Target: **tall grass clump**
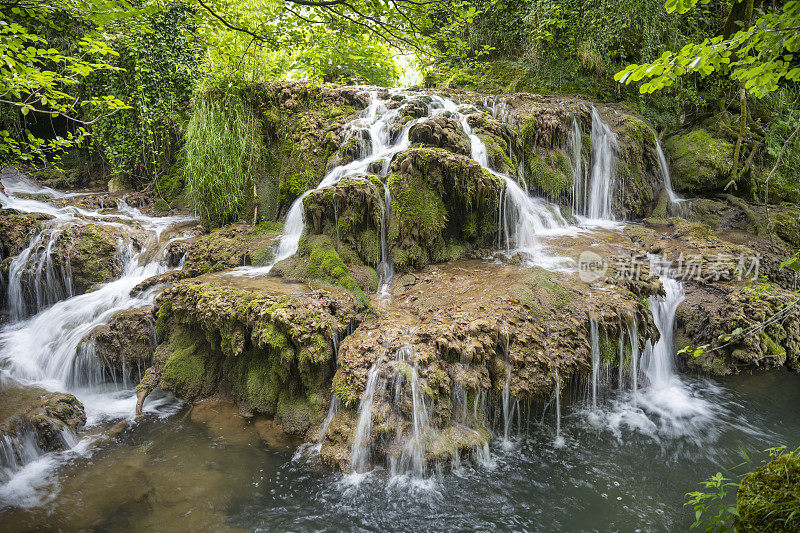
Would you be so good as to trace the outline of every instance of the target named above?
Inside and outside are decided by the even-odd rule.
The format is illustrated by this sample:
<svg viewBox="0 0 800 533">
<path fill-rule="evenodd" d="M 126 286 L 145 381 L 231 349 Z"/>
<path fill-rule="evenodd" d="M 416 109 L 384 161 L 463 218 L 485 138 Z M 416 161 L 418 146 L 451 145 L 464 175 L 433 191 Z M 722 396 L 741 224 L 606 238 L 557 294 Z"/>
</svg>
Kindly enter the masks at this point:
<svg viewBox="0 0 800 533">
<path fill-rule="evenodd" d="M 204 223 L 212 227 L 220 226 L 240 219 L 254 203 L 253 184 L 257 182 L 264 147 L 259 121 L 250 109 L 237 97 L 230 96 L 219 98 L 219 94 L 207 93 L 198 98 L 188 125 L 185 138 L 185 170 L 187 195 L 191 206 Z"/>
</svg>

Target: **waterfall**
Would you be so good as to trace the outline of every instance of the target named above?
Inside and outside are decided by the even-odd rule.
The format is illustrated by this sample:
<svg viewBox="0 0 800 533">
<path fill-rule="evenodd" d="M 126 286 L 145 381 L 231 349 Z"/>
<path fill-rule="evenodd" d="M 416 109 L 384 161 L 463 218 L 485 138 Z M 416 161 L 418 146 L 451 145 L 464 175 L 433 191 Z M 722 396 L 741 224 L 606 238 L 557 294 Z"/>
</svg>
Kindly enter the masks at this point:
<svg viewBox="0 0 800 533">
<path fill-rule="evenodd" d="M 597 409 L 597 400 L 598 378 L 600 362 L 599 334 L 598 325 L 595 319 L 591 317 L 590 322 L 591 354 L 592 360 L 591 388 L 592 400 L 592 407 Z"/>
<path fill-rule="evenodd" d="M 504 422 L 503 447 L 508 448 L 511 446 L 510 433 L 513 420 L 514 408 L 511 404 L 510 386 L 511 382 L 511 363 L 509 359 L 509 337 L 508 332 L 504 332 L 505 338 L 504 355 L 505 353 L 505 380 L 502 395 L 502 405 Z"/>
<path fill-rule="evenodd" d="M 485 169 L 502 181 L 505 186 L 501 196 L 498 226 L 498 248 L 502 249 L 504 241 L 507 254 L 522 252 L 530 263 L 549 268 L 560 267 L 567 259 L 548 256 L 540 240 L 541 235 L 554 235 L 568 233 L 566 220 L 562 216 L 558 207 L 540 198 L 531 197 L 516 181 L 506 174 L 496 171 L 489 166 L 488 153 L 485 143 L 473 131 L 468 122 L 466 115 L 460 112 L 457 105 L 453 101 L 436 97 L 442 101 L 445 109 L 457 117 L 464 131 L 470 139 L 471 157 Z"/>
<path fill-rule="evenodd" d="M 585 213 L 587 203 L 586 194 L 586 183 L 587 177 L 584 171 L 585 166 L 582 151 L 583 140 L 582 133 L 577 117 L 574 117 L 572 121 L 572 132 L 570 140 L 572 151 L 573 187 L 572 209 L 573 215 Z"/>
<path fill-rule="evenodd" d="M 632 390 L 634 402 L 638 393 L 638 377 L 639 369 L 638 371 L 639 348 L 638 327 L 636 317 L 634 314 L 628 332 L 629 333 L 631 348 L 631 362 Z"/>
<path fill-rule="evenodd" d="M 555 394 L 556 418 L 556 436 L 554 444 L 558 447 L 563 446 L 564 443 L 564 439 L 561 435 L 561 406 L 560 402 L 561 390 L 561 381 L 557 366 L 555 369 L 555 379 L 556 383 Z"/>
<path fill-rule="evenodd" d="M 678 204 L 685 201 L 676 194 L 673 189 L 672 184 L 670 171 L 657 134 L 655 134 L 656 152 L 665 189 L 672 204 Z"/>
<path fill-rule="evenodd" d="M 133 415 L 136 401 L 135 391 L 124 379 L 121 388 L 105 370 L 95 354 L 93 344 L 81 342 L 94 328 L 108 323 L 116 312 L 152 304 L 154 297 L 153 289 L 133 297 L 129 294 L 135 286 L 149 277 L 165 272 L 168 268 L 161 258 L 159 237 L 167 228 L 195 220 L 187 217 L 148 217 L 121 202 L 116 213 L 105 213 L 72 207 L 56 207 L 52 203 L 14 196 L 17 192 L 59 198 L 71 196 L 38 185 L 20 175 L 1 180 L 8 194 L 0 192 L 0 203 L 4 209 L 13 209 L 28 213 L 45 213 L 53 216 L 45 229 L 32 237 L 30 245 L 13 260 L 9 280 L 9 293 L 13 311 L 11 322 L 0 329 L 0 363 L 8 380 L 16 386 L 38 386 L 47 390 L 72 393 L 84 404 L 87 417 L 87 426 Z M 87 218 L 98 224 L 122 228 L 121 237 L 126 240 L 129 225 L 137 225 L 149 233 L 149 243 L 153 248 L 134 253 L 132 240 L 120 246 L 123 266 L 121 277 L 85 294 L 72 296 L 69 263 L 65 260 L 63 272 L 53 267 L 52 247 L 59 234 L 71 225 L 84 223 Z M 35 285 L 29 307 L 24 304 L 26 297 L 22 285 L 31 276 Z M 154 400 L 147 410 L 156 410 L 165 404 L 165 400 Z M 72 434 L 64 437 L 68 446 L 76 443 Z M 31 459 L 24 454 L 18 458 L 24 463 Z M 149 261 L 147 257 L 159 257 L 157 261 Z M 46 461 L 49 471 L 52 461 Z"/>
<path fill-rule="evenodd" d="M 391 99 L 380 99 L 376 91 L 371 91 L 370 96 L 370 104 L 362 116 L 347 124 L 345 128 L 350 135 L 358 134 L 361 139 L 366 135 L 370 142 L 362 144 L 362 157 L 346 164 L 336 166 L 329 171 L 315 188 L 305 192 L 293 202 L 287 214 L 284 226 L 284 230 L 272 263 L 264 267 L 247 267 L 239 269 L 241 273 L 249 275 L 260 275 L 268 273 L 276 263 L 294 255 L 298 248 L 305 226 L 303 201 L 304 197 L 314 190 L 334 185 L 344 178 L 369 173 L 370 166 L 377 162 L 382 162 L 382 175 L 386 174 L 392 157 L 410 146 L 408 135 L 410 128 L 427 117 L 408 121 L 397 138 L 393 141 L 390 131 L 392 124 L 401 119 L 404 109 L 403 105 L 391 110 L 387 106 Z M 391 94 L 400 94 L 396 90 Z"/>
<path fill-rule="evenodd" d="M 366 387 L 360 401 L 358 422 L 355 430 L 353 442 L 353 447 L 351 455 L 351 471 L 356 474 L 362 474 L 366 472 L 371 464 L 371 448 L 370 441 L 372 421 L 372 407 L 375 393 L 378 386 L 380 371 L 380 366 L 377 360 L 371 368 L 368 374 Z"/>
<path fill-rule="evenodd" d="M 650 387 L 663 388 L 670 384 L 675 372 L 674 326 L 677 307 L 684 299 L 683 284 L 666 274 L 661 274 L 660 278 L 667 295 L 663 298 L 651 296 L 648 301 L 653 314 L 653 318 L 660 335 L 659 339 L 655 344 L 647 347 L 643 369 Z"/>
<path fill-rule="evenodd" d="M 596 108 L 592 106 L 592 125 L 591 136 L 592 146 L 590 167 L 587 178 L 583 175 L 580 149 L 581 135 L 577 120 L 573 121 L 572 145 L 573 149 L 573 190 L 575 214 L 582 223 L 595 225 L 614 220 L 613 205 L 615 190 L 615 173 L 617 144 L 615 135 L 604 121 Z"/>
<path fill-rule="evenodd" d="M 331 399 L 328 412 L 323 422 L 320 435 L 319 442 L 314 446 L 316 453 L 319 453 L 323 444 L 328 427 L 336 414 L 340 405 L 340 401 L 334 392 Z"/>
<path fill-rule="evenodd" d="M 379 284 L 379 294 L 384 297 L 389 297 L 389 289 L 394 273 L 394 268 L 388 243 L 388 232 L 391 219 L 391 196 L 389 188 L 384 182 L 384 207 L 381 222 L 380 247 L 380 256 L 378 264 Z"/>
</svg>

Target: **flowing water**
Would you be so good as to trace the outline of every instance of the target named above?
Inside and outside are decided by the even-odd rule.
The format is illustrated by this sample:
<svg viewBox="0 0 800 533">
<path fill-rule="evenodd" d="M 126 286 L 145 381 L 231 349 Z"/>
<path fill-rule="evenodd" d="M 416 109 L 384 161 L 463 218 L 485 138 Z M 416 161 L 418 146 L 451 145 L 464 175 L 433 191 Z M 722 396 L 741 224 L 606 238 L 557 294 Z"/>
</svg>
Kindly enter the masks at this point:
<svg viewBox="0 0 800 533">
<path fill-rule="evenodd" d="M 665 155 L 663 152 L 658 135 L 655 135 L 656 151 L 659 166 L 663 181 L 664 187 L 666 191 L 670 202 L 675 209 L 680 209 L 681 204 L 687 201 L 678 196 L 673 189 L 669 167 Z"/>
<path fill-rule="evenodd" d="M 40 187 L 18 176 L 4 177 L 7 194 L 0 194 L 2 207 L 53 216 L 23 260 L 41 291 L 8 295 L 18 309 L 0 332 L 0 387 L 11 382 L 73 393 L 86 405 L 88 432 L 63 435 L 68 451 L 44 454 L 26 435 L 21 442 L 0 441 L 0 522 L 4 530 L 101 529 L 391 530 L 436 529 L 567 530 L 685 530 L 694 518 L 683 508 L 684 496 L 703 478 L 740 462 L 739 446 L 758 460 L 758 449 L 797 442 L 800 432 L 800 375 L 779 372 L 719 380 L 700 379 L 675 373 L 673 335 L 676 308 L 683 298 L 683 287 L 655 257 L 652 271 L 659 274 L 667 295 L 648 299 L 661 339 L 640 351 L 636 322 L 626 332 L 632 355 L 613 387 L 601 360 L 599 325 L 591 321 L 592 367 L 589 383 L 564 383 L 556 376 L 555 405 L 523 405 L 511 396 L 510 362 L 501 401 L 502 429 L 469 460 L 453 459 L 452 471 L 426 464 L 421 453 L 432 422 L 418 380 L 416 355 L 410 345 L 378 359 L 369 371 L 353 438 L 351 474 L 335 473 L 257 428 L 258 423 L 227 417 L 228 431 L 218 432 L 168 397 L 150 399 L 144 418 L 117 423 L 113 432 L 102 431 L 133 414 L 136 396 L 129 383 L 116 384 L 91 368 L 92 349 L 77 349 L 83 336 L 119 311 L 152 303 L 153 290 L 131 297 L 130 290 L 143 279 L 166 271 L 164 232 L 174 238 L 185 218 L 150 218 L 122 202 L 113 209 L 87 210 L 23 196 L 58 199 L 69 195 Z M 548 256 L 543 237 L 574 232 L 555 205 L 529 195 L 513 177 L 489 168 L 486 147 L 467 124 L 466 110 L 447 98 L 430 96 L 429 116 L 450 112 L 470 138 L 472 157 L 506 184 L 498 218 L 498 248 L 508 254 L 523 253 L 528 263 L 558 267 L 564 260 Z M 124 270 L 120 278 L 83 295 L 72 295 L 69 267 L 56 269 L 45 252 L 57 232 L 89 220 L 119 228 L 135 226 L 148 237 L 139 249 L 122 233 L 118 254 Z M 615 138 L 596 109 L 592 110 L 592 159 L 587 165 L 576 150 L 574 209 L 583 223 L 601 225 L 613 220 Z M 403 113 L 373 92 L 368 110 L 348 127 L 348 134 L 366 139 L 360 159 L 331 169 L 318 187 L 327 187 L 347 176 L 357 176 L 379 163 L 385 177 L 391 156 L 407 148 L 410 123 L 391 135 L 391 124 Z M 411 401 L 411 424 L 395 434 L 397 452 L 383 466 L 372 463 L 373 404 L 390 393 Z M 301 197 L 290 207 L 276 260 L 294 255 L 304 226 Z M 391 278 L 391 260 L 385 238 L 391 215 L 391 196 L 386 188 L 380 257 L 384 293 Z M 474 396 L 471 417 L 486 416 L 488 399 L 483 393 Z M 321 441 L 340 405 L 334 398 L 321 428 Z M 456 392 L 456 403 L 463 420 L 471 407 Z M 495 116 L 505 115 L 505 102 L 493 106 Z M 268 272 L 268 267 L 241 270 L 251 275 Z M 580 129 L 575 127 L 572 142 L 580 147 Z"/>
<path fill-rule="evenodd" d="M 166 243 L 161 240 L 162 233 L 172 227 L 177 228 L 192 221 L 184 217 L 150 218 L 121 201 L 115 210 L 94 211 L 72 207 L 57 207 L 50 202 L 18 197 L 19 193 L 55 198 L 67 196 L 51 189 L 42 188 L 20 175 L 4 175 L 2 182 L 8 194 L 0 193 L 1 206 L 28 213 L 45 213 L 53 216 L 43 231 L 31 239 L 31 245 L 12 261 L 9 288 L 10 322 L 0 329 L 0 364 L 4 378 L 0 383 L 2 387 L 35 385 L 50 391 L 73 393 L 83 404 L 87 417 L 87 428 L 132 416 L 136 400 L 133 384 L 104 380 L 101 360 L 87 361 L 94 351 L 78 348 L 84 337 L 96 327 L 107 323 L 116 312 L 150 305 L 154 297 L 154 287 L 132 297 L 130 292 L 137 284 L 168 269 L 163 253 Z M 88 221 L 121 229 L 118 259 L 122 265 L 121 277 L 87 293 L 73 296 L 68 271 L 55 268 L 50 253 L 55 235 L 69 227 L 85 224 Z M 2 463 L 13 478 L 0 488 L 0 501 L 23 502 L 36 501 L 37 488 L 44 483 L 61 458 L 71 453 L 47 454 L 23 442 L 24 453 L 19 461 Z M 151 412 L 168 414 L 177 408 L 176 402 L 157 398 L 147 409 Z M 22 270 L 32 271 L 37 284 L 34 291 L 21 291 Z M 148 238 L 141 250 L 135 248 L 128 226 L 138 227 Z M 80 454 L 92 437 L 86 437 L 82 445 L 71 435 L 64 435 L 63 440 L 74 453 Z M 45 253 L 36 251 L 46 238 Z"/>
</svg>

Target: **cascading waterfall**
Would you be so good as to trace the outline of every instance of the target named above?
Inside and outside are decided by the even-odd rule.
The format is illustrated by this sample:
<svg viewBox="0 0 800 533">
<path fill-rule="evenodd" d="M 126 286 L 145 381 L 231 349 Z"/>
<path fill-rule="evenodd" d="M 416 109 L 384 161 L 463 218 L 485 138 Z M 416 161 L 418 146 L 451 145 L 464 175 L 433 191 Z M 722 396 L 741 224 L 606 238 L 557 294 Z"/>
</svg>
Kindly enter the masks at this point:
<svg viewBox="0 0 800 533">
<path fill-rule="evenodd" d="M 510 386 L 511 382 L 511 364 L 509 358 L 509 337 L 508 332 L 504 332 L 505 340 L 504 350 L 506 375 L 502 395 L 502 404 L 504 423 L 503 446 L 507 448 L 511 446 L 510 433 L 513 420 L 514 408 L 511 404 Z"/>
<path fill-rule="evenodd" d="M 389 296 L 389 289 L 394 273 L 394 267 L 388 243 L 388 232 L 391 219 L 391 194 L 388 186 L 384 183 L 384 207 L 381 221 L 380 246 L 380 256 L 378 264 L 379 284 L 379 294 L 384 297 Z"/>
<path fill-rule="evenodd" d="M 683 284 L 666 274 L 661 274 L 660 278 L 665 290 L 666 296 L 662 298 L 651 296 L 648 300 L 655 324 L 660 334 L 660 339 L 646 350 L 643 370 L 650 387 L 661 388 L 668 387 L 675 375 L 674 323 L 677 308 L 684 298 Z"/>
<path fill-rule="evenodd" d="M 634 402 L 638 393 L 638 375 L 639 371 L 638 367 L 639 351 L 639 337 L 636 317 L 635 314 L 632 318 L 628 331 L 630 340 L 631 350 L 631 363 L 632 390 Z"/>
<path fill-rule="evenodd" d="M 556 383 L 555 394 L 556 418 L 556 432 L 555 445 L 558 447 L 564 445 L 564 439 L 561 435 L 561 406 L 560 402 L 561 390 L 561 379 L 557 368 L 555 368 L 555 379 Z"/>
<path fill-rule="evenodd" d="M 388 173 L 388 166 L 393 156 L 409 147 L 408 133 L 411 127 L 425 118 L 412 120 L 404 125 L 399 135 L 393 140 L 390 131 L 391 126 L 402 117 L 404 107 L 400 106 L 391 110 L 387 106 L 391 99 L 380 99 L 376 91 L 371 91 L 370 96 L 370 103 L 363 116 L 346 125 L 350 135 L 367 136 L 370 142 L 362 142 L 362 157 L 346 164 L 337 166 L 330 170 L 315 188 L 304 193 L 295 200 L 288 211 L 284 227 L 284 232 L 277 249 L 273 262 L 265 267 L 239 269 L 241 272 L 250 275 L 267 274 L 276 263 L 295 254 L 305 228 L 303 198 L 313 190 L 321 189 L 335 184 L 345 177 L 368 174 L 371 164 L 380 162 L 382 166 L 381 172 L 383 176 Z"/>
<path fill-rule="evenodd" d="M 12 259 L 9 268 L 8 301 L 11 321 L 17 321 L 36 313 L 57 302 L 73 295 L 72 274 L 68 256 L 63 258 L 65 264 L 60 268 L 56 268 L 53 263 L 53 248 L 63 230 L 61 226 L 42 230 L 33 238 L 25 249 Z"/>
<path fill-rule="evenodd" d="M 573 185 L 572 202 L 572 210 L 573 214 L 580 214 L 585 213 L 587 204 L 586 192 L 588 176 L 585 171 L 587 168 L 582 152 L 583 139 L 581 129 L 577 117 L 574 117 L 572 121 L 572 129 L 570 141 L 572 152 Z"/>
<path fill-rule="evenodd" d="M 587 169 L 588 176 L 584 176 L 582 171 L 583 165 L 581 151 L 582 136 L 576 119 L 573 123 L 572 141 L 573 153 L 572 165 L 574 174 L 573 191 L 575 214 L 582 223 L 586 224 L 595 225 L 614 220 L 613 201 L 615 192 L 616 136 L 604 121 L 596 108 L 592 107 L 592 125 L 591 136 L 592 146 L 590 168 Z"/>
<path fill-rule="evenodd" d="M 379 361 L 376 361 L 368 373 L 367 384 L 360 400 L 358 421 L 354 435 L 351 457 L 351 471 L 355 474 L 362 474 L 367 472 L 371 465 L 371 447 L 370 443 L 372 420 L 372 407 L 375 394 L 379 386 L 380 376 L 380 366 Z"/>
<path fill-rule="evenodd" d="M 76 396 L 86 408 L 87 426 L 133 415 L 136 400 L 133 388 L 121 387 L 104 372 L 102 362 L 98 361 L 91 343 L 81 343 L 85 336 L 96 327 L 107 323 L 116 312 L 152 304 L 153 290 L 145 291 L 134 297 L 129 294 L 135 286 L 149 277 L 165 272 L 167 268 L 161 259 L 162 254 L 153 254 L 146 249 L 134 253 L 132 243 L 121 247 L 124 265 L 121 277 L 85 294 L 71 296 L 71 288 L 59 294 L 57 287 L 71 286 L 69 272 L 57 272 L 50 261 L 51 247 L 59 232 L 70 225 L 83 223 L 84 218 L 123 229 L 122 235 L 126 234 L 127 224 L 136 223 L 151 233 L 150 244 L 157 248 L 161 246 L 159 235 L 168 228 L 194 220 L 187 217 L 148 217 L 121 202 L 119 212 L 111 214 L 71 207 L 57 207 L 47 202 L 16 197 L 15 192 L 62 198 L 69 195 L 41 187 L 21 176 L 3 179 L 3 184 L 8 194 L 0 193 L 2 208 L 32 213 L 45 213 L 54 216 L 47 229 L 34 236 L 28 248 L 16 258 L 9 281 L 9 295 L 15 309 L 11 322 L 0 330 L 0 362 L 4 368 L 5 379 L 11 381 L 2 386 L 38 386 L 50 391 L 67 392 Z M 33 298 L 37 306 L 37 313 L 29 318 L 23 310 L 25 298 L 21 286 L 25 275 L 20 272 L 34 261 L 37 266 L 32 274 L 42 292 Z M 17 469 L 43 455 L 38 446 L 21 455 Z M 156 399 L 147 410 L 158 410 L 166 402 Z M 71 434 L 63 437 L 69 446 L 77 442 Z M 159 260 L 147 262 L 144 258 L 157 255 Z"/>
</svg>

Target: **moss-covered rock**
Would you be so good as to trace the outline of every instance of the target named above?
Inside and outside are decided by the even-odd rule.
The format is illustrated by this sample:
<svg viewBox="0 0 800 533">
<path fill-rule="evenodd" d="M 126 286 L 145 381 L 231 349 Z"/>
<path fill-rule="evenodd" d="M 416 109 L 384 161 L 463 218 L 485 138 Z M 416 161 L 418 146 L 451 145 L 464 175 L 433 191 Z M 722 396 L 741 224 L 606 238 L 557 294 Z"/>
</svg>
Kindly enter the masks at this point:
<svg viewBox="0 0 800 533">
<path fill-rule="evenodd" d="M 232 224 L 216 229 L 205 235 L 191 241 L 185 247 L 181 245 L 181 250 L 186 252 L 186 260 L 180 276 L 187 278 L 246 265 L 268 264 L 272 258 L 272 249 L 278 243 L 282 228 L 282 224 L 266 221 L 262 221 L 259 225 L 251 226 L 244 224 Z"/>
<path fill-rule="evenodd" d="M 743 478 L 738 491 L 736 508 L 738 513 L 735 524 L 736 531 L 749 532 L 791 532 L 800 530 L 800 453 L 795 451 L 780 454 L 764 465 L 755 469 Z"/>
<path fill-rule="evenodd" d="M 300 435 L 315 429 L 326 413 L 325 387 L 334 371 L 334 340 L 345 333 L 350 324 L 359 321 L 355 300 L 343 291 L 331 291 L 270 277 L 252 282 L 235 277 L 215 278 L 181 282 L 166 290 L 157 298 L 158 317 L 157 330 L 169 338 L 157 348 L 154 363 L 140 384 L 140 401 L 156 385 L 185 399 L 192 400 L 216 394 L 230 397 L 245 411 L 273 416 L 284 422 L 287 430 Z"/>
<path fill-rule="evenodd" d="M 92 330 L 82 342 L 91 344 L 98 358 L 98 364 L 102 364 L 106 370 L 118 377 L 123 377 L 133 379 L 135 383 L 142 378 L 141 373 L 152 364 L 153 355 L 156 345 L 155 319 L 152 306 L 122 311 L 115 314 L 108 323 Z"/>
<path fill-rule="evenodd" d="M 387 182 L 392 198 L 392 213 L 389 236 L 393 261 L 398 270 L 417 268 L 429 263 L 453 259 L 463 254 L 466 249 L 485 246 L 492 242 L 496 233 L 496 211 L 502 186 L 499 179 L 487 172 L 471 159 L 439 149 L 425 148 L 413 148 L 399 155 L 394 161 Z"/>
<path fill-rule="evenodd" d="M 470 155 L 470 142 L 468 137 L 456 120 L 444 116 L 440 116 L 414 125 L 409 129 L 409 140 L 413 143 L 433 147 L 446 149 L 454 153 L 465 155 Z"/>
<path fill-rule="evenodd" d="M 7 438 L 15 454 L 19 454 L 24 451 L 20 448 L 25 446 L 25 437 L 32 434 L 38 447 L 44 451 L 54 451 L 63 449 L 69 445 L 62 434 L 66 431 L 73 433 L 85 425 L 86 417 L 83 406 L 73 395 L 48 392 L 37 387 L 22 387 L 8 386 L 0 390 L 0 438 Z M 0 456 L 0 466 L 16 466 L 2 464 L 7 457 Z"/>
<path fill-rule="evenodd" d="M 696 129 L 689 132 L 671 136 L 664 142 L 664 149 L 669 158 L 673 184 L 676 190 L 690 194 L 699 195 L 714 193 L 722 190 L 728 182 L 733 160 L 734 146 L 727 141 L 713 137 L 705 129 Z"/>
</svg>

